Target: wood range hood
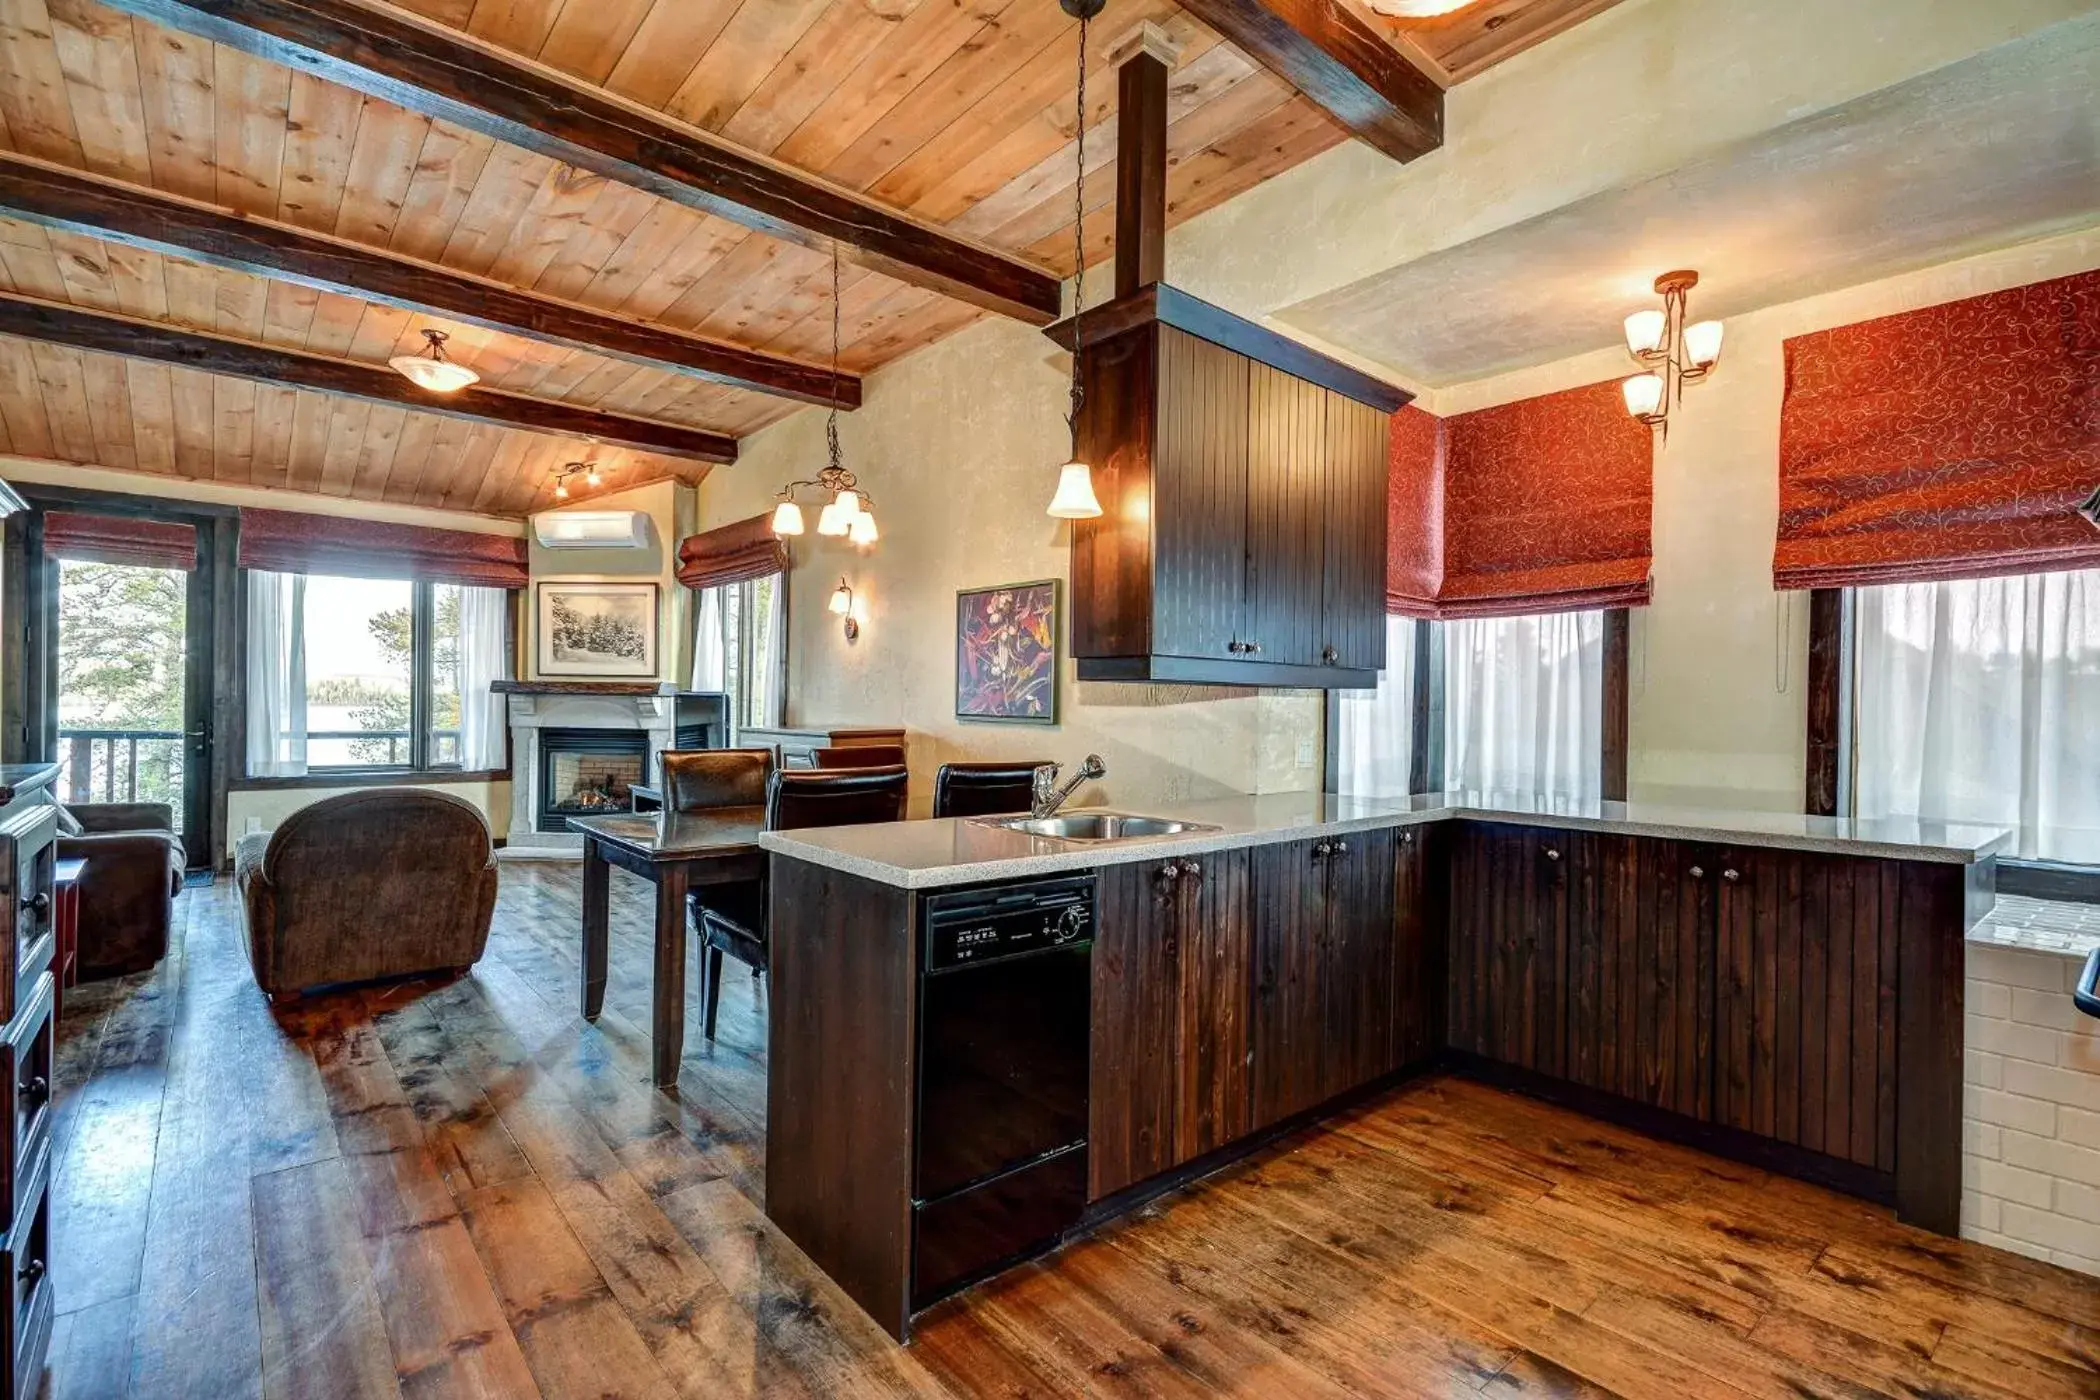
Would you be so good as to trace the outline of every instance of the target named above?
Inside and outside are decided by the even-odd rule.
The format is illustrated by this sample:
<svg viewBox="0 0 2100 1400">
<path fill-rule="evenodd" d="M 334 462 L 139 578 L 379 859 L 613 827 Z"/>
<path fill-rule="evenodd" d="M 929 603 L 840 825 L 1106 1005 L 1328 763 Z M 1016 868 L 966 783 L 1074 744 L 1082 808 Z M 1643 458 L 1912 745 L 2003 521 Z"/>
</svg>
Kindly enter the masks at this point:
<svg viewBox="0 0 2100 1400">
<path fill-rule="evenodd" d="M 1370 688 L 1385 663 L 1386 487 L 1390 418 L 1411 395 L 1165 283 L 1167 78 L 1172 55 L 1147 27 L 1119 72 L 1114 300 L 1044 331 L 1080 357 L 1081 406 L 1075 427 L 1078 458 L 1091 464 L 1102 516 L 1073 522 L 1071 550 L 1072 649 L 1081 680 L 1336 688 Z"/>
</svg>

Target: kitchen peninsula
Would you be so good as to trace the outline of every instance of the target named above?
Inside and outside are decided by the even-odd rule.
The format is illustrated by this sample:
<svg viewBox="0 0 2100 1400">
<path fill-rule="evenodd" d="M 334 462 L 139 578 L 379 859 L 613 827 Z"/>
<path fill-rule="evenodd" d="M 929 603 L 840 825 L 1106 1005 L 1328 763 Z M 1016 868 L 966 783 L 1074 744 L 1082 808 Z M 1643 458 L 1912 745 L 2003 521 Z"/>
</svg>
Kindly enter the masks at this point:
<svg viewBox="0 0 2100 1400">
<path fill-rule="evenodd" d="M 1093 844 L 1037 836 L 982 818 L 768 834 L 774 948 L 767 1154 L 767 1212 L 886 1329 L 901 1338 L 927 1303 L 1062 1237 L 1099 1223 L 1328 1111 L 1432 1068 L 1450 1069 L 1895 1207 L 1902 1220 L 1951 1235 L 1959 1223 L 1964 932 L 1990 910 L 2004 833 L 1991 828 L 1460 795 L 1382 801 L 1288 794 L 1183 805 L 1161 813 L 1191 827 L 1170 837 Z M 997 1010 L 950 1021 L 974 937 L 993 945 L 979 978 L 1006 956 L 1021 991 L 982 981 Z M 971 1115 L 966 1106 L 1016 1098 L 955 1087 L 973 1074 L 1038 1108 L 1040 1143 L 1017 1123 Z M 997 910 L 1038 894 L 1047 933 L 997 945 Z M 930 1179 L 929 1163 L 958 1156 L 975 1165 Z"/>
</svg>

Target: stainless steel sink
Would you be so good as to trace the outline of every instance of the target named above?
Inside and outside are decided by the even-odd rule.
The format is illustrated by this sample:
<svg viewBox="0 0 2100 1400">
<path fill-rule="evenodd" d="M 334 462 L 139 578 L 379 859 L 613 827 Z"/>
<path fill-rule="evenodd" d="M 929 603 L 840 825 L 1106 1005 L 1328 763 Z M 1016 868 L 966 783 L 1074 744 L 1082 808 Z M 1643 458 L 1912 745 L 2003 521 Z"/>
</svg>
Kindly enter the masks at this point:
<svg viewBox="0 0 2100 1400">
<path fill-rule="evenodd" d="M 1145 839 L 1220 830 L 1215 826 L 1162 818 L 1104 811 L 1079 811 L 1042 818 L 1021 817 L 977 818 L 980 823 L 1018 831 L 1030 835 L 1076 842 L 1104 842 Z"/>
</svg>

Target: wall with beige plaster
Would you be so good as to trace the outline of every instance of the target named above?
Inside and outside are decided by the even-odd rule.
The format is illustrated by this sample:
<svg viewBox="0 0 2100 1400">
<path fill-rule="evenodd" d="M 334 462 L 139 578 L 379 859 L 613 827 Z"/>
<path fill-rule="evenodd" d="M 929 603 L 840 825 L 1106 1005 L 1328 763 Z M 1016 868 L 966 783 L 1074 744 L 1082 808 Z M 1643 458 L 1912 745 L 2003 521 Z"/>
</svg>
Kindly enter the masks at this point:
<svg viewBox="0 0 2100 1400">
<path fill-rule="evenodd" d="M 539 678 L 536 617 L 543 582 L 589 582 L 650 583 L 657 585 L 659 620 L 656 678 L 682 685 L 689 677 L 691 664 L 690 593 L 676 582 L 677 544 L 694 529 L 695 505 L 693 488 L 670 480 L 578 500 L 560 509 L 572 511 L 641 511 L 648 520 L 648 537 L 644 547 L 615 549 L 546 549 L 528 535 L 531 584 L 521 610 L 523 635 L 518 653 L 521 677 Z"/>
<path fill-rule="evenodd" d="M 249 831 L 272 831 L 294 812 L 319 800 L 349 792 L 373 791 L 371 787 L 313 788 L 238 790 L 228 793 L 228 837 L 223 859 L 231 861 L 238 838 Z M 507 780 L 429 784 L 428 789 L 465 800 L 477 808 L 488 822 L 493 839 L 502 840 L 507 837 L 512 804 L 510 784 Z"/>
<path fill-rule="evenodd" d="M 790 723 L 901 722 L 910 729 L 911 764 L 922 784 L 943 760 L 1019 757 L 1071 760 L 1099 751 L 1110 774 L 1089 796 L 1123 803 L 1317 787 L 1322 700 L 1309 693 L 1078 683 L 1065 660 L 1056 728 L 958 722 L 953 716 L 953 627 L 957 589 L 1067 575 L 1068 529 L 1042 513 L 1070 442 L 1064 420 L 1066 359 L 1034 329 L 988 319 L 869 378 L 864 407 L 840 421 L 847 462 L 869 490 L 883 537 L 868 551 L 810 534 L 795 542 L 790 585 Z M 699 490 L 704 523 L 720 525 L 768 509 L 780 483 L 810 476 L 824 463 L 824 416 L 812 410 L 744 440 L 738 464 L 713 472 Z M 851 644 L 825 603 L 842 575 L 856 591 L 863 626 Z"/>
</svg>

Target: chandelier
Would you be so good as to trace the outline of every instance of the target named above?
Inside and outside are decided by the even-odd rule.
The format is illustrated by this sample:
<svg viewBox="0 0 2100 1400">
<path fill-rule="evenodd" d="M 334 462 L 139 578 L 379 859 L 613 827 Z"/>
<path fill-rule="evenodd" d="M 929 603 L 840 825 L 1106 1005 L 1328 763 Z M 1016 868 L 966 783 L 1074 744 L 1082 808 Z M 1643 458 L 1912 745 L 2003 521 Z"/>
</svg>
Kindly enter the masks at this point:
<svg viewBox="0 0 2100 1400">
<path fill-rule="evenodd" d="M 840 320 L 840 264 L 838 246 L 834 240 L 831 251 L 832 334 L 831 349 L 832 394 L 826 425 L 828 464 L 813 478 L 790 482 L 777 493 L 779 499 L 772 514 L 771 530 L 780 537 L 804 535 L 806 523 L 796 494 L 807 490 L 830 496 L 818 514 L 817 534 L 832 537 L 844 537 L 859 546 L 872 545 L 879 537 L 875 519 L 867 507 L 870 498 L 860 490 L 856 476 L 844 467 L 838 431 L 838 369 L 841 337 Z"/>
<path fill-rule="evenodd" d="M 388 359 L 389 366 L 423 389 L 443 393 L 455 392 L 477 382 L 480 377 L 474 370 L 448 358 L 443 347 L 449 337 L 446 332 L 426 328 L 421 331 L 428 347 L 423 353 L 398 355 Z"/>
<path fill-rule="evenodd" d="M 1682 270 L 1664 273 L 1655 280 L 1654 290 L 1663 297 L 1663 308 L 1639 311 L 1625 318 L 1624 329 L 1628 351 L 1648 370 L 1625 379 L 1621 385 L 1628 412 L 1645 424 L 1667 431 L 1668 415 L 1681 399 L 1683 385 L 1703 380 L 1712 370 L 1721 352 L 1724 328 L 1718 319 L 1688 324 L 1688 293 L 1699 282 L 1697 271 Z"/>
</svg>

